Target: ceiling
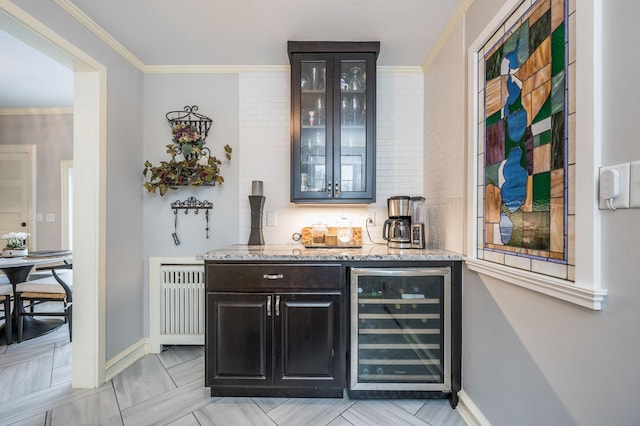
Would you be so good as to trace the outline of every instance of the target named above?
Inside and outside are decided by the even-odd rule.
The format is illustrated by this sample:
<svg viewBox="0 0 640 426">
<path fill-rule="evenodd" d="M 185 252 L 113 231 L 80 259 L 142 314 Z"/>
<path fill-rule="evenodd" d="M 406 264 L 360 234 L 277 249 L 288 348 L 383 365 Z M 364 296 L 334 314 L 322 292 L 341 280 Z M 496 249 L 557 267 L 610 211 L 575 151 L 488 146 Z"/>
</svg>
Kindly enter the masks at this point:
<svg viewBox="0 0 640 426">
<path fill-rule="evenodd" d="M 381 41 L 378 66 L 420 66 L 424 61 L 451 19 L 462 0 L 236 0 L 135 0 L 112 0 L 106 1 L 84 0 L 55 0 L 59 5 L 77 8 L 127 50 L 146 67 L 192 65 L 208 66 L 225 65 L 268 65 L 283 66 L 288 64 L 286 45 L 287 40 Z M 72 105 L 73 76 L 70 70 L 11 36 L 0 28 L 0 108 L 65 107 Z"/>
</svg>

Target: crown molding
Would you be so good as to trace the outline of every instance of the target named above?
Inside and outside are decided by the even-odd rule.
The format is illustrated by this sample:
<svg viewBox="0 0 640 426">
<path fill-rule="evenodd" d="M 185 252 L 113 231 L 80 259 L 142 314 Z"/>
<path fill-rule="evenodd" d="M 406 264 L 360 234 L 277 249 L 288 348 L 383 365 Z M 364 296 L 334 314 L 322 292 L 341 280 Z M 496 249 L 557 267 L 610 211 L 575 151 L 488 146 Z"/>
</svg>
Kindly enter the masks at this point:
<svg viewBox="0 0 640 426">
<path fill-rule="evenodd" d="M 50 115 L 73 114 L 73 107 L 47 107 L 45 108 L 0 108 L 0 116 L 12 116 L 35 115 Z"/>
<path fill-rule="evenodd" d="M 144 66 L 144 72 L 148 74 L 221 74 L 230 73 L 253 72 L 276 72 L 289 71 L 290 67 L 287 65 L 163 65 L 161 66 Z"/>
<path fill-rule="evenodd" d="M 139 70 L 144 72 L 145 66 L 137 57 L 100 26 L 69 0 L 54 0 L 57 4 L 83 25 L 117 52 L 126 60 Z"/>
<path fill-rule="evenodd" d="M 416 73 L 423 74 L 423 69 L 419 66 L 377 66 L 376 69 L 378 73 L 388 73 L 405 74 Z"/>
</svg>

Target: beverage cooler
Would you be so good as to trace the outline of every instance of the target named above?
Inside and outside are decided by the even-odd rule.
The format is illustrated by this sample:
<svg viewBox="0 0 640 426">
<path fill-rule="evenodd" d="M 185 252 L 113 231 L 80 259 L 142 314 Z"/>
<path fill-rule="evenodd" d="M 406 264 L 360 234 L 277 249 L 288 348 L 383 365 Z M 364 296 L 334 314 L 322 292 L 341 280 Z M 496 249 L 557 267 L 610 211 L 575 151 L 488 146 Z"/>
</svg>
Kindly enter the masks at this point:
<svg viewBox="0 0 640 426">
<path fill-rule="evenodd" d="M 349 396 L 357 398 L 375 397 L 408 398 L 447 398 L 452 394 L 451 295 L 451 267 L 422 267 L 418 268 L 351 268 L 350 305 L 351 329 L 350 336 Z"/>
</svg>

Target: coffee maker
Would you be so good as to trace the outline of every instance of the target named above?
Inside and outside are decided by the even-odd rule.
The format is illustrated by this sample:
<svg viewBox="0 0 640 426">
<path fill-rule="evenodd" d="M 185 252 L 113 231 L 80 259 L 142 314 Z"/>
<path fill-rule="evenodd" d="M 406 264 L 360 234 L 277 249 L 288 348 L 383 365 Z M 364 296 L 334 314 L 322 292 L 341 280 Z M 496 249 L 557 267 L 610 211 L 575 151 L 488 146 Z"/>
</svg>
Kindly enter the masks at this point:
<svg viewBox="0 0 640 426">
<path fill-rule="evenodd" d="M 383 239 L 386 240 L 389 248 L 418 248 L 420 249 L 425 247 L 425 210 L 424 197 L 392 196 L 387 201 L 389 219 L 385 220 L 383 227 Z"/>
<path fill-rule="evenodd" d="M 388 248 L 411 248 L 411 221 L 410 200 L 410 196 L 391 196 L 387 201 L 389 219 L 385 220 L 383 227 L 383 239 L 387 241 Z"/>
</svg>

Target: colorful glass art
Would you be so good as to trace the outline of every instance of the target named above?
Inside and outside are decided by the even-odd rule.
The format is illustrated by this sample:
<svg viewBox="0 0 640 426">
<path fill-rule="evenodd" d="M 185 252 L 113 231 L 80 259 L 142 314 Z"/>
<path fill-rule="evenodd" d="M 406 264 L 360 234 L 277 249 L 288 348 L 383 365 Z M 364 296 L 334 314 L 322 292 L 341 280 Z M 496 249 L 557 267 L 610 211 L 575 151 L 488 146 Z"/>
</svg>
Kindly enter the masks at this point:
<svg viewBox="0 0 640 426">
<path fill-rule="evenodd" d="M 568 263 L 568 98 L 567 94 L 568 54 L 567 8 L 564 0 L 538 0 L 509 22 L 514 22 L 496 42 L 495 37 L 483 48 L 484 80 L 484 165 L 484 202 L 482 250 L 561 263 Z"/>
</svg>

